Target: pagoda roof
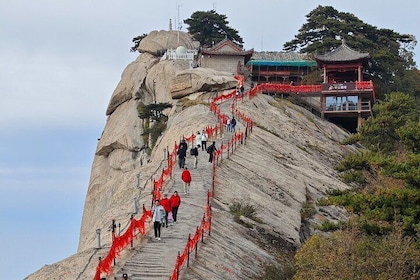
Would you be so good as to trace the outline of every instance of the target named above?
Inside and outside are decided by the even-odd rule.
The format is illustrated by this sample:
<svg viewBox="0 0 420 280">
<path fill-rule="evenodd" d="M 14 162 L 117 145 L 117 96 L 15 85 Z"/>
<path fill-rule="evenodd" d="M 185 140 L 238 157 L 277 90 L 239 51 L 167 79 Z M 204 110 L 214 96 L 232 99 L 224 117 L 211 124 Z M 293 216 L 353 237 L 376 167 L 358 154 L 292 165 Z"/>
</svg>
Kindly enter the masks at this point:
<svg viewBox="0 0 420 280">
<path fill-rule="evenodd" d="M 209 48 L 203 48 L 201 51 L 202 54 L 215 55 L 246 56 L 250 56 L 253 54 L 254 50 L 252 49 L 248 50 L 244 50 L 242 49 L 230 40 L 226 38 L 225 39 L 214 45 L 213 47 Z"/>
<path fill-rule="evenodd" d="M 345 62 L 352 61 L 365 60 L 369 58 L 370 57 L 369 53 L 362 53 L 352 49 L 343 41 L 341 45 L 339 47 L 332 51 L 328 53 L 321 55 L 316 55 L 314 56 L 317 61 L 328 62 Z"/>
</svg>

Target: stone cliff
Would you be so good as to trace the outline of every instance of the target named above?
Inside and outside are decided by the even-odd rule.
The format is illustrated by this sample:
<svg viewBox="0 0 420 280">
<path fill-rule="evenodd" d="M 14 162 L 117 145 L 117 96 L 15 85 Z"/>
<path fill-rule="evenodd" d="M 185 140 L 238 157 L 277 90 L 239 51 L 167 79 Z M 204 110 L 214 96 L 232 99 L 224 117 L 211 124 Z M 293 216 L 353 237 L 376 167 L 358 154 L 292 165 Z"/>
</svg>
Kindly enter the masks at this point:
<svg viewBox="0 0 420 280">
<path fill-rule="evenodd" d="M 237 83 L 231 74 L 202 68 L 189 69 L 189 65 L 184 61 L 160 60 L 159 50 L 181 46 L 194 49 L 197 45 L 186 33 L 173 31 L 155 31 L 141 41 L 138 58 L 125 69 L 106 110 L 108 118 L 96 150 L 87 192 L 80 234 L 78 253 L 60 262 L 44 267 L 26 279 L 92 279 L 97 262 L 95 229 L 101 229 L 103 242 L 108 243 L 111 239 L 109 228 L 112 219 L 125 223 L 132 215 L 134 198 L 149 208 L 151 197 L 151 178 L 158 176 L 165 150 L 172 148 L 182 135 L 188 135 L 207 126 L 213 126 L 217 122 L 206 103 L 218 92 L 234 88 Z M 285 100 L 278 100 L 262 94 L 237 104 L 239 110 L 252 118 L 255 124 L 251 138 L 221 168 L 217 178 L 220 185 L 214 200 L 215 226 L 221 236 L 229 235 L 231 244 L 218 239 L 202 251 L 204 263 L 197 262 L 195 266 L 207 268 L 184 275 L 185 279 L 216 279 L 218 265 L 224 262 L 213 253 L 221 250 L 230 256 L 245 255 L 257 247 L 270 253 L 273 246 L 278 250 L 292 251 L 299 247 L 306 234 L 310 234 L 310 229 L 306 228 L 301 219 L 302 205 L 310 198 L 315 200 L 326 195 L 327 189 L 343 189 L 348 187 L 339 180 L 333 167 L 346 153 L 354 151 L 356 147 L 339 145 L 346 133 L 336 126 Z M 137 111 L 139 101 L 147 104 L 155 102 L 169 102 L 174 106 L 165 113 L 169 116 L 167 127 L 149 156 L 146 151 L 142 136 L 143 126 Z M 232 226 L 232 217 L 229 213 L 229 207 L 233 201 L 246 201 L 256 207 L 258 218 L 263 222 L 250 229 L 233 230 L 238 226 Z M 314 215 L 320 219 L 344 217 L 339 208 L 325 208 L 323 214 Z M 242 239 L 254 242 L 254 247 L 241 247 Z M 246 269 L 239 265 L 235 269 L 236 276 Z M 228 112 L 230 104 L 222 104 Z"/>
</svg>

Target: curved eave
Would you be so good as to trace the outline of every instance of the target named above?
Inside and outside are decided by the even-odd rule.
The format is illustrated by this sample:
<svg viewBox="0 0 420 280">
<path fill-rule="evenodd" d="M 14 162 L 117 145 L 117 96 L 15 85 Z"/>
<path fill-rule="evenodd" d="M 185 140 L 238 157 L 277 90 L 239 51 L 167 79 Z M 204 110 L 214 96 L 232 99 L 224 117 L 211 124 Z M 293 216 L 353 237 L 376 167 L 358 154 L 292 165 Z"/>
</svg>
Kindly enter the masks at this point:
<svg viewBox="0 0 420 280">
<path fill-rule="evenodd" d="M 319 61 L 320 62 L 353 62 L 357 61 L 368 60 L 370 57 L 369 53 L 363 53 L 356 51 L 349 47 L 343 42 L 341 46 L 340 46 L 334 50 L 326 54 L 320 55 L 316 55 L 314 56 L 315 60 Z"/>
</svg>

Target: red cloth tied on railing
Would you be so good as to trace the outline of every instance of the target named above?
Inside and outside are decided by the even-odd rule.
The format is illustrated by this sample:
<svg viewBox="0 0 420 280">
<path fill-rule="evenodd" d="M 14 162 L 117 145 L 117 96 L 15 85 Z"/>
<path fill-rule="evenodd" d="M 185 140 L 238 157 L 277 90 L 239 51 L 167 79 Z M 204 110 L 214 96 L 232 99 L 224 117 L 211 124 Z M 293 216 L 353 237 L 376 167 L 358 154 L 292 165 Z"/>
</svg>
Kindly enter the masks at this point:
<svg viewBox="0 0 420 280">
<path fill-rule="evenodd" d="M 137 231 L 141 234 L 144 235 L 146 231 L 146 222 L 149 221 L 152 215 L 151 211 L 144 210 L 142 217 L 138 220 L 132 218 L 130 224 L 125 232 L 121 236 L 116 236 L 115 233 L 112 233 L 113 239 L 111 247 L 106 257 L 100 261 L 96 269 L 94 280 L 100 280 L 101 273 L 106 273 L 107 276 L 112 272 L 112 268 L 111 268 L 113 261 L 128 244 L 130 244 Z"/>
</svg>

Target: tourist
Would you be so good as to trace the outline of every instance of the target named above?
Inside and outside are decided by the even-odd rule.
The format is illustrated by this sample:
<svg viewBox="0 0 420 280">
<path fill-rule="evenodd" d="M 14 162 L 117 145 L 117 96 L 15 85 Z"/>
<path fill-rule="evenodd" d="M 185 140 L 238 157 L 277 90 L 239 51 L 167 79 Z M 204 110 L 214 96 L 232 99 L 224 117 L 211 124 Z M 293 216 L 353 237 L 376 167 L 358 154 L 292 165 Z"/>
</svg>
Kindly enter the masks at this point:
<svg viewBox="0 0 420 280">
<path fill-rule="evenodd" d="M 161 205 L 159 200 L 155 200 L 154 206 L 152 208 L 152 212 L 153 214 L 152 219 L 154 226 L 154 231 L 155 239 L 157 240 L 161 240 L 161 226 L 163 223 L 165 219 L 165 210 L 162 205 Z"/>
<path fill-rule="evenodd" d="M 169 215 L 171 212 L 171 203 L 167 196 L 167 194 L 164 194 L 164 196 L 161 200 L 160 203 L 164 209 L 165 211 L 165 223 L 166 224 L 162 225 L 168 227 L 168 219 Z"/>
<path fill-rule="evenodd" d="M 184 167 L 184 169 L 181 175 L 181 178 L 183 182 L 184 188 L 184 194 L 188 194 L 189 192 L 191 181 L 191 174 L 187 167 Z"/>
<path fill-rule="evenodd" d="M 201 143 L 202 151 L 205 151 L 207 149 L 207 145 L 208 135 L 205 130 L 203 130 L 201 136 Z"/>
<path fill-rule="evenodd" d="M 198 130 L 196 138 L 196 145 L 199 149 L 202 145 L 202 135 Z"/>
<path fill-rule="evenodd" d="M 236 128 L 236 122 L 237 124 L 235 117 L 232 117 L 231 124 L 231 132 L 235 132 L 236 131 L 235 126 Z"/>
<path fill-rule="evenodd" d="M 227 118 L 226 125 L 227 132 L 230 132 L 231 130 L 231 119 Z"/>
<path fill-rule="evenodd" d="M 170 199 L 172 211 L 172 213 L 174 224 L 176 224 L 177 220 L 177 215 L 178 209 L 181 203 L 181 197 L 179 196 L 177 191 L 175 191 L 173 195 L 171 195 Z"/>
<path fill-rule="evenodd" d="M 181 141 L 179 146 L 184 148 L 186 152 L 188 149 L 188 145 L 184 137 Z"/>
<path fill-rule="evenodd" d="M 218 150 L 217 149 L 215 145 L 215 141 L 213 141 L 213 143 L 206 149 L 208 150 L 206 150 L 209 155 L 209 162 L 211 163 L 213 162 L 214 152 Z"/>
<path fill-rule="evenodd" d="M 185 145 L 180 145 L 177 152 L 178 156 L 178 160 L 179 168 L 183 168 L 185 164 L 186 151 L 188 151 L 185 149 Z"/>
<path fill-rule="evenodd" d="M 199 145 L 198 147 L 196 146 L 192 148 L 190 152 L 190 156 L 191 154 L 194 158 L 194 166 L 195 170 L 197 168 L 198 156 L 198 149 Z"/>
</svg>

